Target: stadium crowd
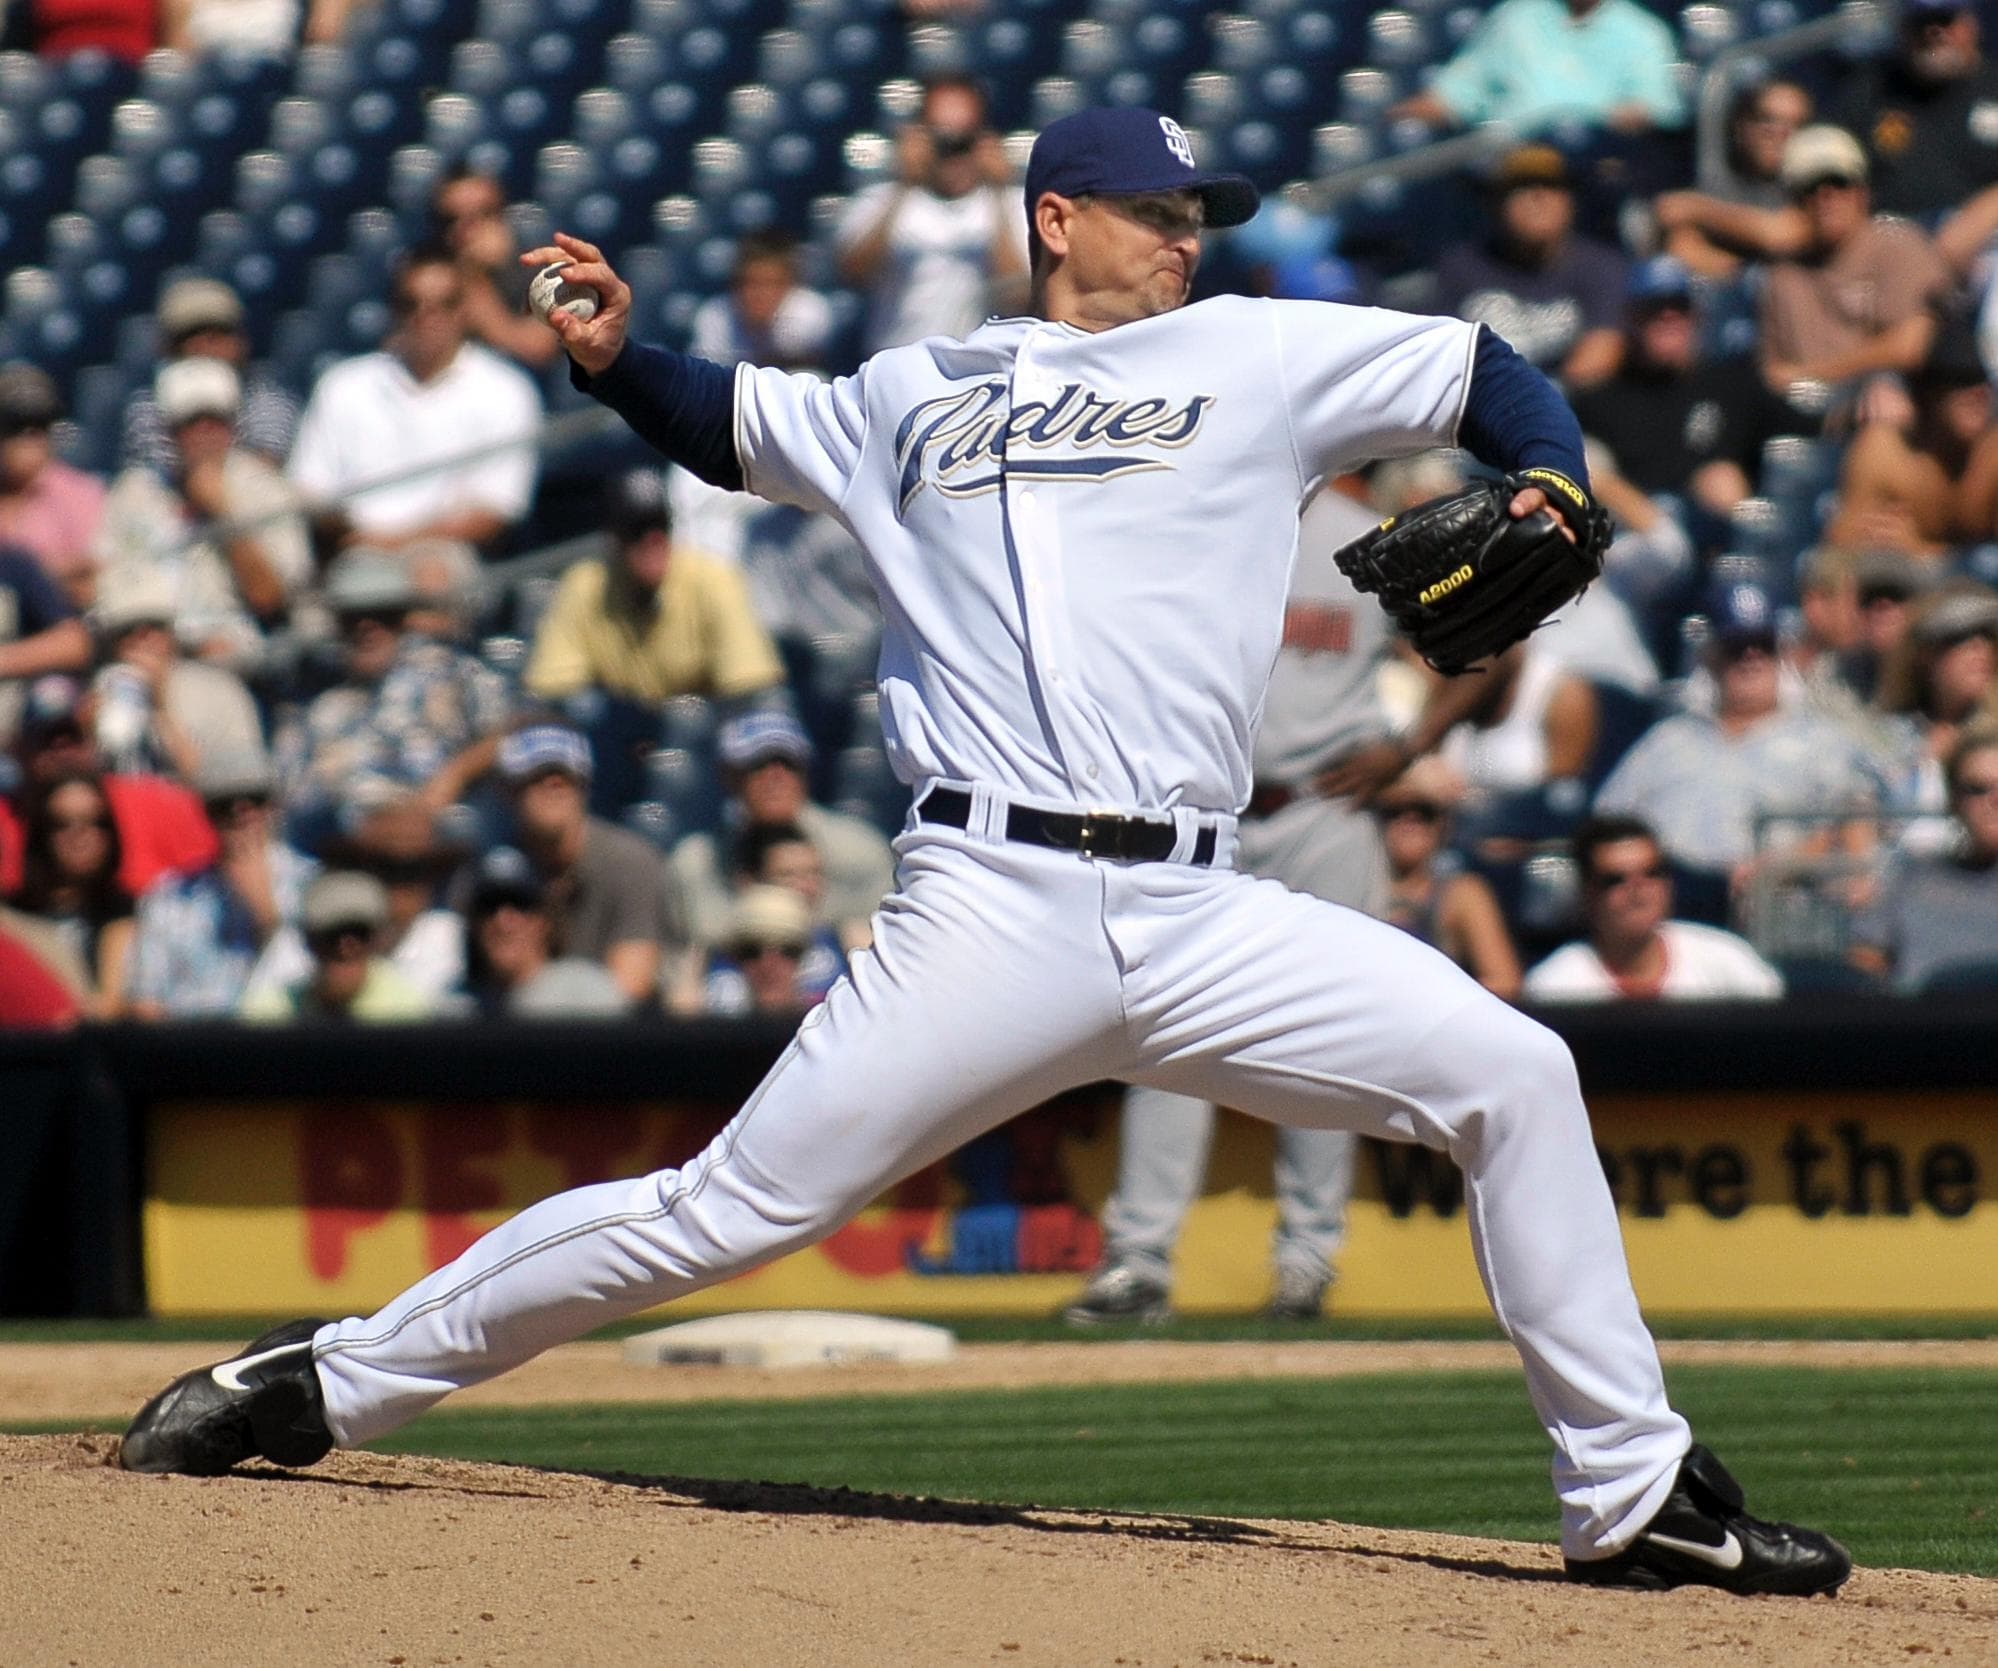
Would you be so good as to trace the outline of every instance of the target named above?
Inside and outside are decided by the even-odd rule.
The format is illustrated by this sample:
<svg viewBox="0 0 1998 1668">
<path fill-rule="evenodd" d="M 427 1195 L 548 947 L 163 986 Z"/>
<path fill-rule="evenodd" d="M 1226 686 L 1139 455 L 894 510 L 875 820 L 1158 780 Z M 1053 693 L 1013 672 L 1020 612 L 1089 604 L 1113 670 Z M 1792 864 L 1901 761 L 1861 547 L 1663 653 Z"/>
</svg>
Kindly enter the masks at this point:
<svg viewBox="0 0 1998 1668">
<path fill-rule="evenodd" d="M 1 1020 L 802 1013 L 865 946 L 903 813 L 869 685 L 877 626 L 858 551 L 840 526 L 641 466 L 538 479 L 533 434 L 562 391 L 554 337 L 529 317 L 502 185 L 464 167 L 435 182 L 430 233 L 393 262 L 383 343 L 293 386 L 253 359 L 243 300 L 216 277 L 174 277 L 157 297 L 158 371 L 121 414 L 108 478 L 66 462 L 64 389 L 31 362 L 0 367 L 0 895 Z M 1631 0 L 1501 0 L 1424 86 L 1376 115 L 1409 142 L 1496 119 L 1523 134 L 1476 178 L 1479 224 L 1412 264 L 1393 224 L 1281 200 L 1211 252 L 1212 288 L 1450 312 L 1488 323 L 1566 387 L 1589 438 L 1595 489 L 1618 526 L 1604 583 L 1489 671 L 1461 723 L 1343 781 L 1374 807 L 1389 857 L 1393 920 L 1437 944 L 1497 992 L 1538 1002 L 1998 984 L 1998 355 L 1998 71 L 1963 0 L 1905 0 L 1889 50 L 1859 74 L 1744 79 L 1728 111 L 1725 165 L 1694 176 L 1673 24 Z M 850 197 L 823 250 L 776 226 L 737 238 L 727 287 L 689 312 L 688 346 L 713 359 L 835 374 L 872 349 L 967 328 L 1024 303 L 1028 265 L 1014 160 L 968 76 L 931 78 L 878 179 Z M 189 48 L 235 28 L 336 39 L 345 9 L 204 1 L 92 32 L 56 0 L 28 0 L 8 27 L 32 50 Z M 1439 453 L 1329 485 L 1389 513 L 1458 480 L 1466 460 Z M 1413 730 L 1431 675 L 1406 658 L 1387 672 L 1387 704 Z M 594 535 L 546 560 L 520 554 L 562 531 Z"/>
</svg>

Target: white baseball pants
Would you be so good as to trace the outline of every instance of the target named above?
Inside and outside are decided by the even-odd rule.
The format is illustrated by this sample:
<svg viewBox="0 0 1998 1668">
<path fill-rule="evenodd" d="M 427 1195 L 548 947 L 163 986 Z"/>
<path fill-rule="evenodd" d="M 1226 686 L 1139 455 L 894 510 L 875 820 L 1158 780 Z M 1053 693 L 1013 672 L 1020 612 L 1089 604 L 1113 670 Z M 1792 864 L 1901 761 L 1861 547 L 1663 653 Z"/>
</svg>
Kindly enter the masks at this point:
<svg viewBox="0 0 1998 1668">
<path fill-rule="evenodd" d="M 330 1428 L 340 1446 L 355 1446 L 401 1425 L 456 1388 L 486 1379 L 598 1326 L 707 1286 L 824 1238 L 890 1184 L 1054 1093 L 1101 1078 L 1123 1078 L 1240 1108 L 1284 1125 L 1345 1129 L 1446 1150 L 1464 1171 L 1472 1245 L 1496 1316 L 1521 1353 L 1529 1395 L 1551 1440 L 1565 1551 L 1584 1558 L 1619 1550 L 1661 1505 L 1691 1439 L 1665 1398 L 1659 1363 L 1629 1283 L 1619 1230 L 1566 1046 L 1408 935 L 1359 915 L 1236 872 L 1160 862 L 1127 865 L 924 829 L 901 839 L 900 886 L 877 915 L 875 945 L 821 1004 L 736 1118 L 685 1168 L 565 1192 L 531 1206 L 372 1316 L 329 1324 L 314 1339 Z"/>
<path fill-rule="evenodd" d="M 1139 1083 L 1128 1090 L 1121 1110 L 1117 1183 L 1103 1210 L 1104 1263 L 1125 1265 L 1163 1286 L 1171 1284 L 1171 1259 L 1186 1213 L 1201 1192 L 1217 1111 L 1209 1102 Z M 1346 801 L 1305 797 L 1267 817 L 1238 824 L 1237 865 L 1248 874 L 1273 878 L 1296 890 L 1378 917 L 1385 912 L 1389 880 L 1381 836 L 1372 814 Z M 1346 1130 L 1283 1125 L 1277 1135 L 1272 1179 L 1277 1215 L 1271 1250 L 1272 1267 L 1314 1284 L 1331 1279 L 1344 1237 L 1346 1208 L 1353 1181 L 1356 1138 Z"/>
</svg>

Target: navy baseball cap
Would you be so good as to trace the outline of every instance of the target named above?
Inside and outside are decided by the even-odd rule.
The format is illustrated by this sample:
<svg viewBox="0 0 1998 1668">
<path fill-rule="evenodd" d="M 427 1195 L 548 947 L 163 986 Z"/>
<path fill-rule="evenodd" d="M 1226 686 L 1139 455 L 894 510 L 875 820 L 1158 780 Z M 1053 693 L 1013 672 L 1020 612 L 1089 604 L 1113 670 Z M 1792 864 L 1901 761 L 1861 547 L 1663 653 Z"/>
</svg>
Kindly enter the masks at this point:
<svg viewBox="0 0 1998 1668">
<path fill-rule="evenodd" d="M 1753 581 L 1739 580 L 1720 584 L 1710 593 L 1708 608 L 1714 639 L 1724 646 L 1773 645 L 1777 637 L 1777 620 L 1774 602 L 1767 590 Z"/>
<path fill-rule="evenodd" d="M 1626 289 L 1627 301 L 1639 310 L 1666 301 L 1691 301 L 1693 294 L 1692 273 L 1683 262 L 1671 255 L 1658 255 L 1640 263 L 1631 270 Z"/>
<path fill-rule="evenodd" d="M 1065 116 L 1043 129 L 1032 147 L 1025 176 L 1025 202 L 1030 228 L 1039 196 L 1050 192 L 1070 198 L 1093 194 L 1128 195 L 1189 189 L 1201 195 L 1208 229 L 1242 225 L 1254 217 L 1261 202 L 1255 185 L 1243 175 L 1200 169 L 1187 136 L 1178 123 L 1156 111 L 1135 107 L 1096 107 Z"/>
</svg>

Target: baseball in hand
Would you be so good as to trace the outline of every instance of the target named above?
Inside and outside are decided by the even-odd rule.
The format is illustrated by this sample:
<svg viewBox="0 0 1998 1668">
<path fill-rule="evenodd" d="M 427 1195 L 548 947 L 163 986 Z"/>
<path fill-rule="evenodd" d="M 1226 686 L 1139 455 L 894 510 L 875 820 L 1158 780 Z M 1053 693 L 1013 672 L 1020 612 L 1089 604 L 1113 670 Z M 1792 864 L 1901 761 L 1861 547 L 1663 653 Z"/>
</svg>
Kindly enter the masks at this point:
<svg viewBox="0 0 1998 1668">
<path fill-rule="evenodd" d="M 579 322 L 588 320 L 596 314 L 599 304 L 596 292 L 589 286 L 564 280 L 560 274 L 570 263 L 565 260 L 557 260 L 542 267 L 531 282 L 528 293 L 529 305 L 535 316 L 545 323 L 557 308 L 575 317 Z"/>
</svg>

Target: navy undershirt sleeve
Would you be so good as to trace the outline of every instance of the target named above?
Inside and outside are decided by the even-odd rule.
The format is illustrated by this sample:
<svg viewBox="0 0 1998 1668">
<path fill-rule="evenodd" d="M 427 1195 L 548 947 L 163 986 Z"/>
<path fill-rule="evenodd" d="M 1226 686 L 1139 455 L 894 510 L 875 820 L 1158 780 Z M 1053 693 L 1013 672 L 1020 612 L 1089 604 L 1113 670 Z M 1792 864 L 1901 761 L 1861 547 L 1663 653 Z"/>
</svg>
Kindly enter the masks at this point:
<svg viewBox="0 0 1998 1668">
<path fill-rule="evenodd" d="M 1459 442 L 1479 460 L 1508 474 L 1536 466 L 1554 469 L 1587 491 L 1589 485 L 1579 423 L 1557 388 L 1500 337 L 1481 324 L 1478 329 L 1468 390 L 1459 426 Z"/>
<path fill-rule="evenodd" d="M 629 341 L 606 371 L 593 377 L 571 361 L 571 384 L 616 412 L 648 445 L 709 483 L 730 491 L 743 491 L 745 482 L 734 439 L 734 372 L 729 368 L 660 346 Z"/>
</svg>

